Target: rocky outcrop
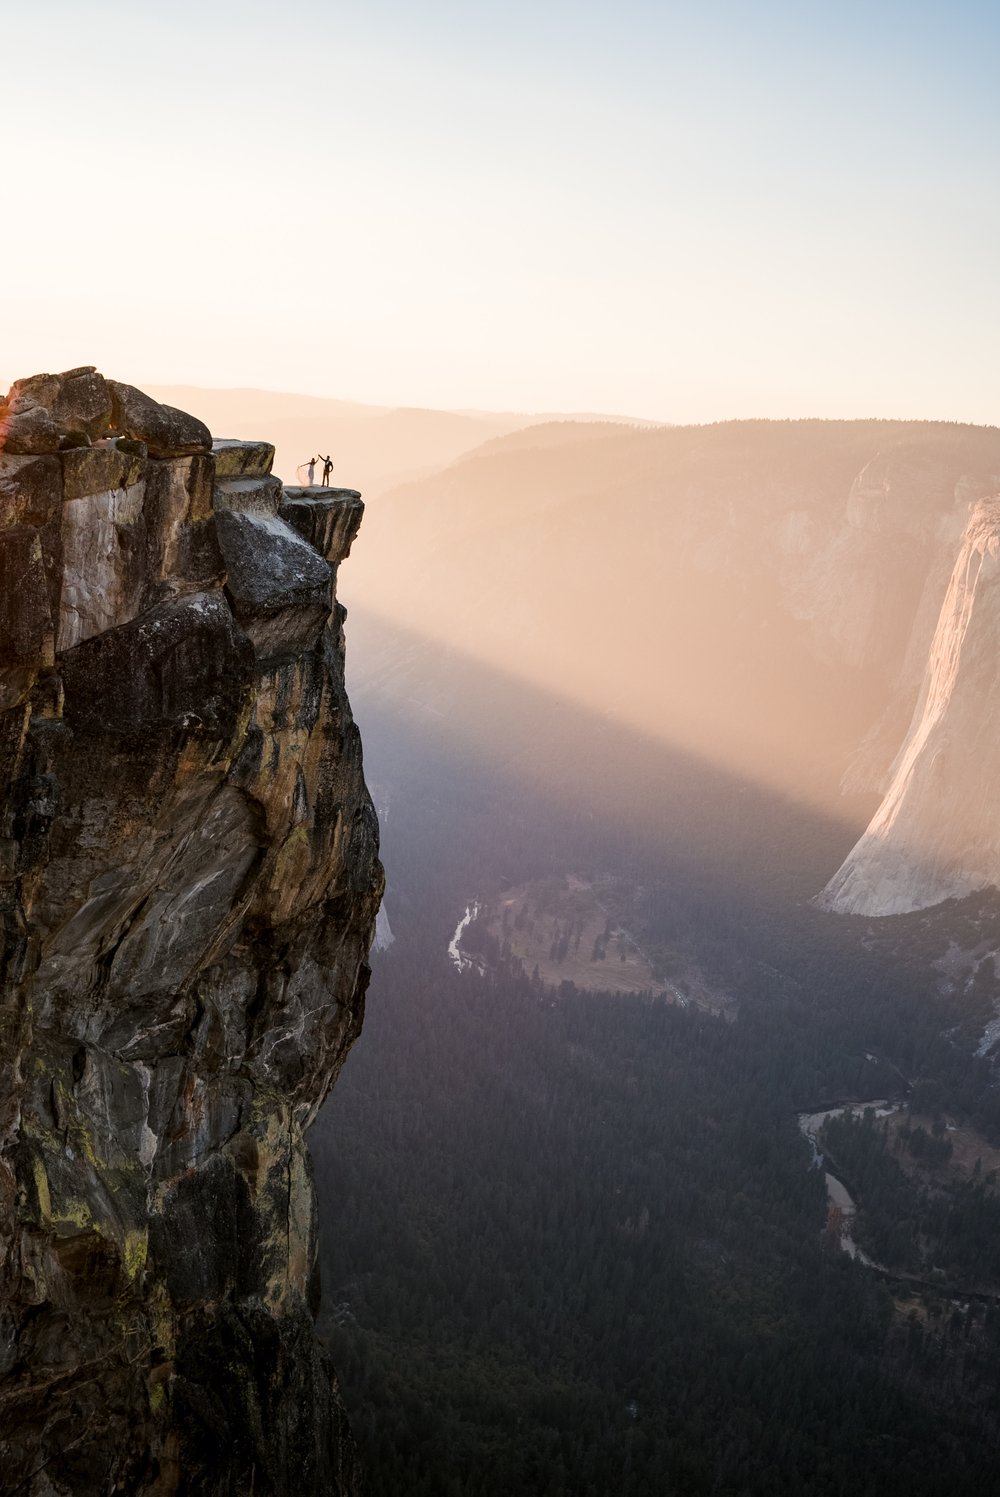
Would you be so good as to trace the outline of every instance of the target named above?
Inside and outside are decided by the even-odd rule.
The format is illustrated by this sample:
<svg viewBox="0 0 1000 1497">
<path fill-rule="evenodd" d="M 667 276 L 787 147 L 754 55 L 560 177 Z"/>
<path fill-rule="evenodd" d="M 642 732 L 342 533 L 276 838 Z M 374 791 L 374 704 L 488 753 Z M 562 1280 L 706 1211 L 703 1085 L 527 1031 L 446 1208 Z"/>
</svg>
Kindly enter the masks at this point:
<svg viewBox="0 0 1000 1497">
<path fill-rule="evenodd" d="M 924 679 L 909 731 L 893 765 L 888 790 L 873 821 L 820 897 L 821 906 L 840 913 L 888 915 L 911 911 L 1000 882 L 1000 829 L 996 790 L 1000 776 L 1000 499 L 994 498 L 974 506 L 948 585 L 928 656 Z"/>
<path fill-rule="evenodd" d="M 375 816 L 362 777 L 361 746 L 343 686 L 343 616 L 334 584 L 362 517 L 356 493 L 281 490 L 266 442 L 213 441 L 204 425 L 88 368 L 18 382 L 0 406 L 0 967 L 0 1487 L 35 1497 L 97 1493 L 350 1493 L 355 1479 L 335 1381 L 312 1333 L 317 1302 L 315 1205 L 304 1135 L 361 1025 L 369 948 L 382 889 Z"/>
</svg>

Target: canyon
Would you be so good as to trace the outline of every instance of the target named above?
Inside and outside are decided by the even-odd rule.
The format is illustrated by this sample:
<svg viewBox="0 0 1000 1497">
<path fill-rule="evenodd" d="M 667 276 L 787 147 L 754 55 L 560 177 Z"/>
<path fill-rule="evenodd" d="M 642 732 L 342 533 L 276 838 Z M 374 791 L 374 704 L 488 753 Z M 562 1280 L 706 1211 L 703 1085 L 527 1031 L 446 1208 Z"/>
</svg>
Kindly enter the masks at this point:
<svg viewBox="0 0 1000 1497">
<path fill-rule="evenodd" d="M 364 686 L 388 699 L 428 701 L 453 724 L 488 714 L 488 703 L 464 704 L 449 689 L 438 657 L 446 650 L 510 675 L 647 740 L 716 766 L 737 783 L 758 783 L 850 827 L 871 823 L 842 869 L 810 893 L 832 912 L 889 915 L 926 907 L 1000 879 L 1000 812 L 988 792 L 993 762 L 996 510 L 1000 481 L 1000 430 L 945 423 L 878 421 L 760 421 L 646 430 L 610 424 L 540 426 L 486 443 L 430 478 L 394 488 L 369 506 L 370 543 L 351 578 L 360 605 L 376 619 Z"/>
<path fill-rule="evenodd" d="M 318 1301 L 317 1208 L 305 1135 L 360 1029 L 382 881 L 376 823 L 347 692 L 339 563 L 349 555 L 364 511 L 356 490 L 283 487 L 269 441 L 213 436 L 199 419 L 86 368 L 19 381 L 0 405 L 0 747 L 5 781 L 0 856 L 0 1465 L 12 1489 L 37 1497 L 89 1492 L 354 1493 L 360 1480 L 335 1375 L 313 1332 Z M 605 724 L 653 749 L 711 767 L 717 793 L 739 819 L 743 785 L 783 795 L 863 834 L 837 872 L 847 841 L 804 895 L 835 914 L 898 915 L 1000 882 L 1000 822 L 992 796 L 1000 434 L 995 429 L 898 422 L 737 422 L 692 429 L 559 421 L 493 437 L 430 475 L 377 495 L 366 516 L 366 543 L 346 574 L 364 710 L 405 746 L 401 713 L 431 724 L 460 758 L 571 803 L 575 756 L 598 754 Z M 596 816 L 632 796 L 617 757 L 580 802 Z M 563 711 L 573 747 L 545 745 L 530 693 Z M 670 839 L 679 811 L 632 806 Z"/>
</svg>

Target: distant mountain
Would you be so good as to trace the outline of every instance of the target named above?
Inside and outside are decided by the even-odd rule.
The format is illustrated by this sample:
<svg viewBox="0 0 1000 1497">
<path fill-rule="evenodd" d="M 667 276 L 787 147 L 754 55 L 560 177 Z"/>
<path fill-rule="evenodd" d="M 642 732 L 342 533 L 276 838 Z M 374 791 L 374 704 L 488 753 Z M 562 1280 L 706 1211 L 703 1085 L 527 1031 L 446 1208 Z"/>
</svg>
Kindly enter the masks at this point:
<svg viewBox="0 0 1000 1497">
<path fill-rule="evenodd" d="M 359 489 L 369 498 L 386 487 L 433 473 L 484 442 L 552 419 L 544 415 L 384 407 L 311 396 L 248 389 L 212 389 L 189 386 L 149 386 L 160 401 L 199 413 L 217 437 L 265 437 L 276 446 L 275 470 L 286 482 L 297 483 L 297 468 L 313 455 L 328 452 L 334 460 L 333 483 Z M 567 422 L 586 423 L 607 419 L 583 415 L 566 417 Z"/>
</svg>

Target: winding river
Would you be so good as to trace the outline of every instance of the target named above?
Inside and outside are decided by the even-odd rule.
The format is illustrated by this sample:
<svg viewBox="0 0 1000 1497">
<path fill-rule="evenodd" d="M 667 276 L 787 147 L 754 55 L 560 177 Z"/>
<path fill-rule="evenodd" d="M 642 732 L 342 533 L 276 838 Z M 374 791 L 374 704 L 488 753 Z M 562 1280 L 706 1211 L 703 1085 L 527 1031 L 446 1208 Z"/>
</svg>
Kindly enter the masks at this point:
<svg viewBox="0 0 1000 1497">
<path fill-rule="evenodd" d="M 853 1259 L 869 1267 L 882 1270 L 882 1266 L 870 1258 L 858 1244 L 853 1235 L 853 1226 L 857 1211 L 857 1205 L 844 1183 L 826 1167 L 827 1161 L 819 1146 L 819 1135 L 827 1119 L 846 1114 L 861 1116 L 869 1108 L 874 1110 L 876 1118 L 888 1117 L 903 1105 L 883 1100 L 846 1104 L 818 1112 L 798 1114 L 798 1127 L 812 1147 L 814 1168 L 824 1168 L 828 1205 L 839 1213 L 838 1235 L 841 1248 Z"/>
<path fill-rule="evenodd" d="M 458 923 L 447 949 L 449 957 L 460 972 L 479 967 L 480 963 L 478 958 L 463 954 L 460 948 L 460 942 L 463 930 L 478 917 L 480 907 L 478 902 L 474 902 L 466 907 L 464 914 Z"/>
</svg>

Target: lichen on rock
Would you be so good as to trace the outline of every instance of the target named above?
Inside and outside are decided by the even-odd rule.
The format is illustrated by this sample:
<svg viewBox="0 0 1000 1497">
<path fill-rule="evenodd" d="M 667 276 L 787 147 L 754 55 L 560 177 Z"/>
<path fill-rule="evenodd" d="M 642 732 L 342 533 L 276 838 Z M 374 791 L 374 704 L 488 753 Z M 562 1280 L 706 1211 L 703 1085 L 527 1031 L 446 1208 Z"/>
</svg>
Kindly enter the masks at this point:
<svg viewBox="0 0 1000 1497">
<path fill-rule="evenodd" d="M 0 965 L 0 1462 L 3 1488 L 36 1497 L 86 1493 L 345 1494 L 355 1489 L 350 1442 L 333 1375 L 312 1332 L 317 1303 L 315 1202 L 304 1135 L 361 1026 L 369 949 L 382 890 L 375 815 L 364 783 L 360 740 L 346 696 L 336 574 L 362 519 L 358 494 L 283 493 L 267 442 L 213 441 L 204 425 L 88 368 L 19 381 L 0 405 Z"/>
</svg>

